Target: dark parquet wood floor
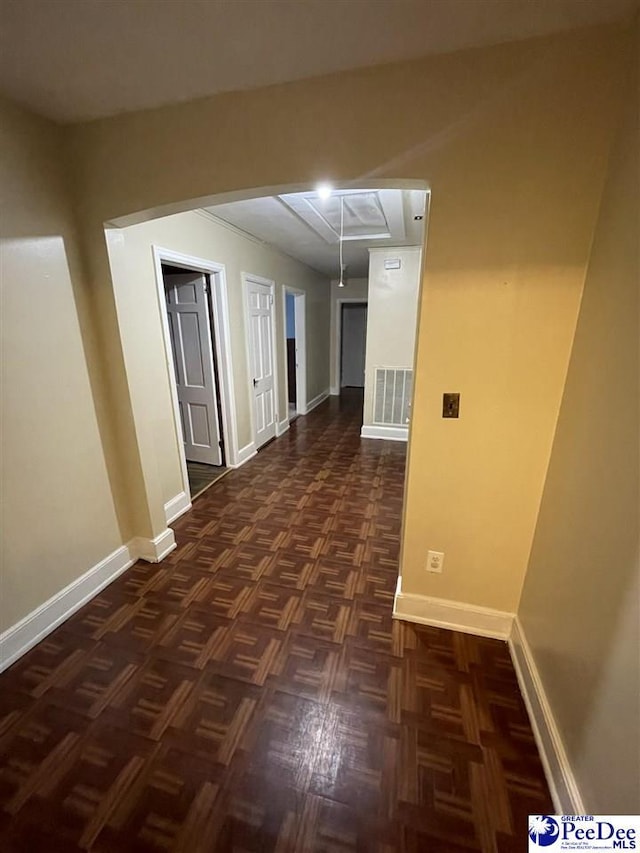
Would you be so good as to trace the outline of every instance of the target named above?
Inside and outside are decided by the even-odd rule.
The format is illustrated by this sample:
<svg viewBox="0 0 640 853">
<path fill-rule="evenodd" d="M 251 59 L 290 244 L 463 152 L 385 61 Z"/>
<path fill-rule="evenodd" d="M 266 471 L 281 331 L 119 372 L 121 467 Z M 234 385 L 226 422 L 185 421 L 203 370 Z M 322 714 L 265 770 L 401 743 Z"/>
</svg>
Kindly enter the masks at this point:
<svg viewBox="0 0 640 853">
<path fill-rule="evenodd" d="M 202 851 L 359 851 L 444 853 L 526 851 L 526 814 L 550 812 L 552 805 L 505 643 L 391 620 L 397 570 L 404 470 L 403 444 L 359 440 L 360 396 L 355 394 L 324 404 L 250 462 L 209 489 L 176 525 L 178 548 L 160 565 L 138 563 L 0 677 L 0 849 L 5 853 L 56 853 L 60 851 Z"/>
<path fill-rule="evenodd" d="M 192 498 L 197 497 L 211 485 L 227 473 L 228 469 L 223 466 L 215 466 L 191 461 L 187 461 L 187 466 L 189 485 Z"/>
</svg>

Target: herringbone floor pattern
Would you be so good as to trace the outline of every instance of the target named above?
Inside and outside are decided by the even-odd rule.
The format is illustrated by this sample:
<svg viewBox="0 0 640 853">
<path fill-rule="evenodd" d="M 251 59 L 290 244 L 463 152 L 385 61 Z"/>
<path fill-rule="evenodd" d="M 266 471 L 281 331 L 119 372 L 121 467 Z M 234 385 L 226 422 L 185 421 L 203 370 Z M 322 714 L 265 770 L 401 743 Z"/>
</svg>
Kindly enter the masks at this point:
<svg viewBox="0 0 640 853">
<path fill-rule="evenodd" d="M 552 809 L 533 737 L 505 643 L 392 621 L 391 612 L 397 572 L 404 473 L 404 445 L 359 439 L 361 397 L 353 395 L 321 406 L 247 464 L 209 489 L 176 525 L 178 549 L 159 566 L 139 562 L 0 677 L 0 849 L 5 853 L 55 853 L 59 851 L 202 851 L 354 851 L 455 853 L 459 851 L 526 851 L 526 815 Z"/>
</svg>

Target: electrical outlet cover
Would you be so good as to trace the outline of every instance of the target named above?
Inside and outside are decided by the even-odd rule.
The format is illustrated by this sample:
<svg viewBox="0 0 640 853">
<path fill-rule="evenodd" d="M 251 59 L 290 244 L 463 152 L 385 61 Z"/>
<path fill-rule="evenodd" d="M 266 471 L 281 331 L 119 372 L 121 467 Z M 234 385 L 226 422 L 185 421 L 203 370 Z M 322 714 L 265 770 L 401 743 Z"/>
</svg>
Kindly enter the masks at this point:
<svg viewBox="0 0 640 853">
<path fill-rule="evenodd" d="M 427 571 L 433 573 L 442 573 L 444 560 L 444 552 L 428 551 L 427 560 Z"/>
</svg>

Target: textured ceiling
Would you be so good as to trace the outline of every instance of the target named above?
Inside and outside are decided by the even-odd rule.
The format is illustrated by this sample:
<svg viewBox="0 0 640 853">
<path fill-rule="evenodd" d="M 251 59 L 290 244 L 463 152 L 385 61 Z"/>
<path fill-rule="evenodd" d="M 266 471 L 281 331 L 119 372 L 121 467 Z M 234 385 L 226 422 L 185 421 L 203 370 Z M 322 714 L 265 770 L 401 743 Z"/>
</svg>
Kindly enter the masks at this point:
<svg viewBox="0 0 640 853">
<path fill-rule="evenodd" d="M 324 202 L 313 192 L 254 199 L 208 207 L 207 212 L 260 240 L 282 251 L 331 278 L 339 278 L 340 195 L 344 192 L 345 210 L 351 211 L 345 217 L 343 250 L 348 278 L 366 277 L 368 273 L 368 248 L 386 246 L 422 245 L 426 212 L 426 192 L 419 190 L 386 189 L 382 190 L 339 191 Z"/>
<path fill-rule="evenodd" d="M 349 69 L 523 38 L 623 18 L 638 6 L 638 0 L 0 0 L 0 91 L 40 113 L 62 122 L 73 122 L 193 99 L 224 91 L 251 88 Z"/>
</svg>

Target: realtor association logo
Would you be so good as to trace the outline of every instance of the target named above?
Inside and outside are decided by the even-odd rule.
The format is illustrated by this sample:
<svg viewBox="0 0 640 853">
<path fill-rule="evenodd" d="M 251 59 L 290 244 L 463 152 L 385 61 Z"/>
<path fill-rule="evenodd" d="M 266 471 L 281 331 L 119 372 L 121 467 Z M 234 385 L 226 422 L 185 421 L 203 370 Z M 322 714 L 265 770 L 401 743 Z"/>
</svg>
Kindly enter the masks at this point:
<svg viewBox="0 0 640 853">
<path fill-rule="evenodd" d="M 543 848 L 551 848 L 549 853 L 561 853 L 561 851 L 582 851 L 580 852 L 611 850 L 638 851 L 640 835 L 640 815 L 559 815 L 530 815 L 528 822 L 528 853 L 537 853 Z"/>
<path fill-rule="evenodd" d="M 541 847 L 546 847 L 555 843 L 559 837 L 559 829 L 558 824 L 553 817 L 546 815 L 535 815 L 529 817 L 529 836 L 532 842 Z"/>
</svg>

